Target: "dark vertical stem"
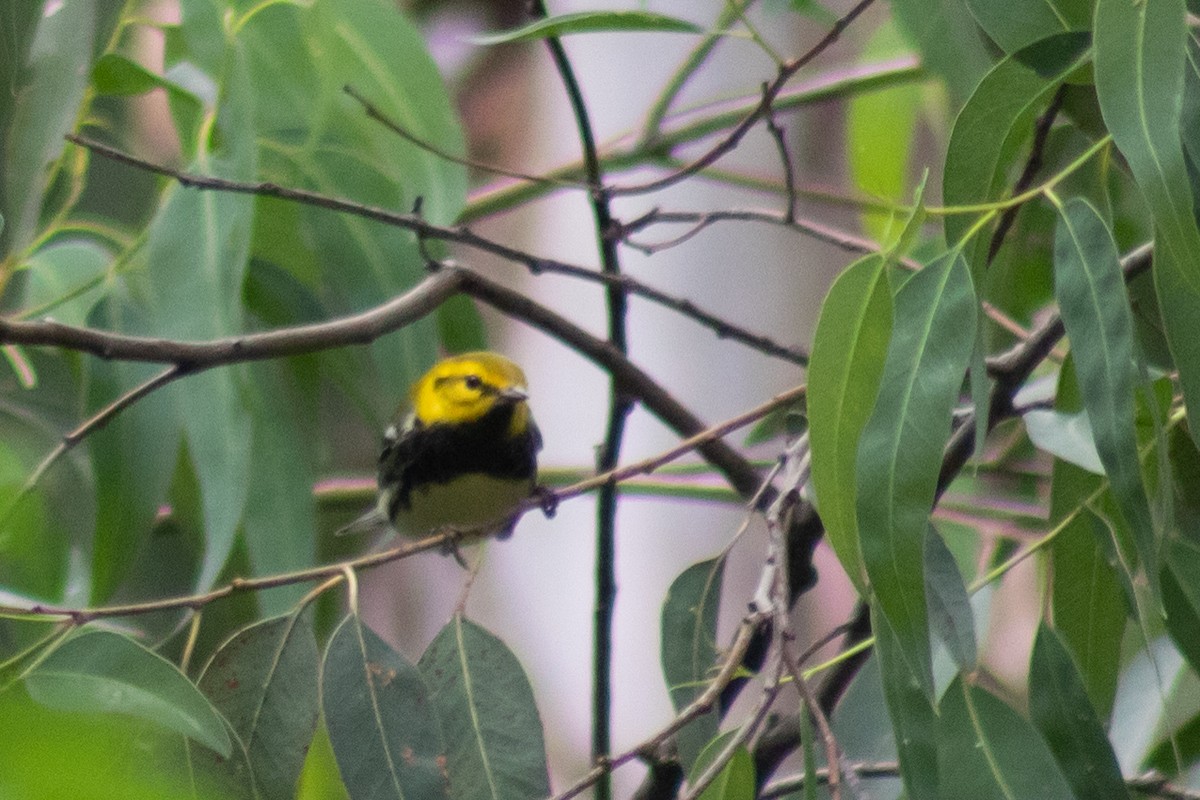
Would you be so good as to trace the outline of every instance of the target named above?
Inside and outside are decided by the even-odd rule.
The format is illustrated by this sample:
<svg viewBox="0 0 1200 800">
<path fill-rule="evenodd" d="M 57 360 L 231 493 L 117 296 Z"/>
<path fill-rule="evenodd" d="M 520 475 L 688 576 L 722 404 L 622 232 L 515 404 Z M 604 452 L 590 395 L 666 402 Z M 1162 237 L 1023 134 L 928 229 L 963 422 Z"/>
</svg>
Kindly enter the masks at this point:
<svg viewBox="0 0 1200 800">
<path fill-rule="evenodd" d="M 597 762 L 611 752 L 611 717 L 612 625 L 617 589 L 615 577 L 615 528 L 617 496 L 615 483 L 601 488 L 597 496 L 597 521 L 593 667 L 592 758 Z M 594 136 L 585 101 L 565 50 L 557 38 L 551 37 L 545 41 L 565 87 L 576 122 L 582 148 L 590 201 L 597 233 L 602 272 L 614 276 L 621 274 L 609 194 L 605 189 Z M 611 386 L 605 437 L 597 457 L 597 470 L 603 472 L 614 468 L 618 461 L 626 423 L 633 404 L 618 392 L 614 382 Z M 623 288 L 610 283 L 606 290 L 608 339 L 624 355 L 628 349 L 626 330 L 627 299 Z M 611 793 L 610 776 L 606 773 L 595 785 L 595 800 L 609 800 Z M 534 15 L 546 16 L 543 0 L 533 0 Z"/>
</svg>

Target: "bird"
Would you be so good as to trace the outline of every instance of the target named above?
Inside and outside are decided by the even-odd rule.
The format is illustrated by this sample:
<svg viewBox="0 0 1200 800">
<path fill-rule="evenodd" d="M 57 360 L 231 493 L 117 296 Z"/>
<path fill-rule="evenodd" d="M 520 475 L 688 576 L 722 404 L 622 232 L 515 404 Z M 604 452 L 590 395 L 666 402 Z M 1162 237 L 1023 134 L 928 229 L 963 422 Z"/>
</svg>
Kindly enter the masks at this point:
<svg viewBox="0 0 1200 800">
<path fill-rule="evenodd" d="M 537 456 L 543 440 L 529 408 L 526 376 L 518 365 L 502 355 L 486 350 L 454 355 L 441 360 L 412 385 L 408 404 L 402 407 L 384 433 L 378 464 L 376 506 L 337 533 L 344 534 L 391 529 L 414 537 L 449 528 L 455 534 L 495 533 L 499 539 L 511 535 L 520 503 L 534 496 L 548 517 L 554 513 L 553 493 L 537 485 Z M 449 549 L 461 561 L 457 550 Z"/>
</svg>

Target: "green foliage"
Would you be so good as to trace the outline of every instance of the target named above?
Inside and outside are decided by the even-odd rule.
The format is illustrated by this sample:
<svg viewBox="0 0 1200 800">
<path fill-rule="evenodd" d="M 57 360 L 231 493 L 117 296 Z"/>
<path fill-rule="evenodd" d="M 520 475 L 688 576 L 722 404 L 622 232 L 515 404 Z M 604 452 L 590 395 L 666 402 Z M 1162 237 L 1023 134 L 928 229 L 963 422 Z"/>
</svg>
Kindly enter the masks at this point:
<svg viewBox="0 0 1200 800">
<path fill-rule="evenodd" d="M 46 707 L 69 711 L 118 713 L 131 715 L 181 733 L 226 757 L 231 753 L 231 743 L 221 718 L 190 681 L 171 664 L 156 654 L 141 647 L 128 638 L 109 631 L 85 630 L 55 647 L 25 676 L 24 684 L 31 697 Z"/>
<path fill-rule="evenodd" d="M 976 303 L 970 277 L 963 259 L 950 255 L 918 272 L 896 292 L 893 331 L 873 413 L 863 429 L 857 456 L 857 516 L 863 562 L 879 608 L 897 639 L 903 658 L 927 695 L 932 697 L 933 685 L 924 568 L 925 541 L 944 445 L 950 433 L 952 405 L 965 373 L 975 328 Z"/>
<path fill-rule="evenodd" d="M 551 794 L 545 758 L 541 724 L 527 677 L 513 653 L 496 636 L 457 614 L 428 646 L 418 665 L 432 698 L 447 745 L 447 765 L 454 797 L 466 800 L 496 800 L 507 797 L 541 797 Z"/>
<path fill-rule="evenodd" d="M 870 256 L 844 270 L 830 290 L 821 309 L 809 371 L 810 400 L 809 407 L 812 426 L 813 481 L 828 540 L 849 576 L 861 587 L 865 580 L 859 549 L 855 496 L 857 442 L 875 404 L 891 334 L 892 304 L 882 258 Z"/>
<path fill-rule="evenodd" d="M 440 762 L 446 758 L 442 734 L 428 691 L 417 668 L 407 662 L 354 614 L 349 614 L 331 637 L 322 669 L 322 708 L 341 775 L 351 797 L 420 797 L 449 797 L 449 782 Z"/>
<path fill-rule="evenodd" d="M 779 648 L 792 648 L 809 616 L 779 608 L 788 578 L 811 575 L 810 552 L 822 532 L 835 556 L 813 590 L 822 593 L 839 566 L 872 626 L 866 667 L 851 652 L 803 670 L 830 709 L 845 765 L 898 761 L 878 796 L 1002 798 L 1131 797 L 1128 781 L 1149 767 L 1193 790 L 1200 750 L 1200 427 L 1189 411 L 1200 399 L 1200 44 L 1194 0 L 896 0 L 837 29 L 854 67 L 783 50 L 754 26 L 786 19 L 814 42 L 836 20 L 820 2 L 698 4 L 693 22 L 632 7 L 552 15 L 472 43 L 536 42 L 584 33 L 693 45 L 635 132 L 600 148 L 600 159 L 620 254 L 662 222 L 703 221 L 669 245 L 767 219 L 791 235 L 814 229 L 838 244 L 813 337 L 803 407 L 775 406 L 748 435 L 699 445 L 726 473 L 745 453 L 784 463 L 766 500 L 767 556 L 749 578 L 740 548 L 692 565 L 672 579 L 658 618 L 661 676 L 640 674 L 681 712 L 710 697 L 689 720 L 644 719 L 617 765 L 643 756 L 653 767 L 638 796 L 751 799 L 776 780 L 813 798 L 825 751 Z M 356 545 L 326 536 L 371 490 L 343 487 L 340 441 L 380 430 L 411 382 L 438 354 L 486 347 L 487 334 L 465 283 L 396 330 L 372 328 L 335 353 L 320 336 L 410 293 L 445 256 L 472 264 L 478 249 L 540 271 L 589 272 L 458 225 L 582 188 L 580 164 L 560 165 L 550 181 L 472 187 L 459 111 L 419 25 L 386 0 L 180 0 L 178 22 L 154 22 L 141 3 L 0 3 L 0 553 L 0 796 L 216 800 L 541 799 L 572 785 L 554 763 L 569 747 L 509 644 L 456 609 L 414 665 L 360 614 L 357 575 L 384 558 L 334 563 Z M 498 306 L 615 374 L 620 391 L 686 437 L 703 428 L 687 404 L 556 312 L 524 300 Z M 816 225 L 774 212 L 682 213 L 669 193 L 636 198 L 657 210 L 633 221 L 634 177 L 709 153 L 705 180 L 763 193 L 762 207 L 813 210 Z M 847 188 L 816 189 L 812 180 L 736 172 L 716 142 L 753 141 L 768 113 L 808 115 L 783 138 L 791 156 L 800 130 Z M 621 497 L 729 499 L 727 488 L 692 480 L 708 466 L 687 464 L 666 480 L 624 484 Z M 750 70 L 742 99 L 675 107 L 736 59 Z M 627 291 L 697 319 L 691 296 L 667 297 L 639 272 Z M 748 606 L 756 635 L 731 646 L 717 611 Z M 246 351 L 245 336 L 273 328 L 293 345 L 279 358 Z M 162 353 L 183 343 L 208 343 L 228 354 L 218 367 Z M 718 387 L 742 369 L 677 357 L 672 362 Z M 79 136 L 164 166 L 158 172 L 108 160 Z M 1031 563 L 1037 588 L 1014 600 L 1009 575 Z M 841 141 L 819 109 L 830 98 L 846 105 Z M 720 280 L 770 282 L 747 257 Z M 1021 674 L 995 671 L 998 653 L 1031 654 Z M 754 313 L 710 326 L 720 335 L 759 327 Z M 140 337 L 138 359 L 114 358 L 113 337 Z M 832 230 L 822 214 L 836 206 L 860 231 Z M 237 187 L 194 186 L 171 169 Z M 939 175 L 941 198 L 925 198 L 927 174 Z M 777 765 L 803 746 L 803 771 Z M 369 488 L 371 454 L 360 455 L 361 485 Z M 771 335 L 790 344 L 803 338 L 799 326 Z"/>
<path fill-rule="evenodd" d="M 559 15 L 537 20 L 517 29 L 488 35 L 476 36 L 471 39 L 475 44 L 488 45 L 543 39 L 573 34 L 603 32 L 645 32 L 704 33 L 703 27 L 679 18 L 643 11 L 615 11 L 611 12 L 583 12 Z"/>
<path fill-rule="evenodd" d="M 718 608 L 726 560 L 722 557 L 693 564 L 674 580 L 663 603 L 661 622 L 661 664 L 673 706 L 680 712 L 704 692 L 717 654 L 716 628 Z M 720 721 L 718 712 L 710 710 L 684 726 L 678 734 L 679 757 L 684 768 L 694 769 L 703 750 L 717 735 Z"/>
</svg>

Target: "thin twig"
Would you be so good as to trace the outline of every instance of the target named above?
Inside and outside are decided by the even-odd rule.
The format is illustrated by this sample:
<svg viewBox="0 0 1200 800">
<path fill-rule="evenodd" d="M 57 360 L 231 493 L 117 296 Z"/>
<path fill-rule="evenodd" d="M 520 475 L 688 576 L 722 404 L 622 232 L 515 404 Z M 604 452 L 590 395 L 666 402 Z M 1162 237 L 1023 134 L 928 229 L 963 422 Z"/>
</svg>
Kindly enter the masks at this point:
<svg viewBox="0 0 1200 800">
<path fill-rule="evenodd" d="M 49 468 L 88 436 L 104 427 L 118 414 L 126 408 L 152 392 L 185 375 L 187 371 L 178 364 L 174 364 L 126 393 L 98 411 L 71 431 L 63 435 L 60 441 L 39 463 L 31 473 L 18 493 L 11 501 L 7 511 L 0 519 L 0 523 L 6 520 L 24 497 L 35 488 Z"/>
<path fill-rule="evenodd" d="M 724 4 L 718 17 L 711 28 L 667 81 L 660 95 L 652 105 L 641 128 L 641 146 L 654 145 L 661 132 L 661 125 L 675 99 L 719 43 L 727 38 L 724 34 L 753 2 L 753 0 L 733 0 Z"/>
<path fill-rule="evenodd" d="M 761 692 L 747 715 L 747 719 L 727 741 L 722 749 L 700 774 L 694 782 L 690 782 L 687 791 L 680 795 L 680 800 L 696 800 L 720 774 L 740 748 L 744 746 L 758 731 L 778 695 L 780 685 L 779 674 L 774 674 Z"/>
<path fill-rule="evenodd" d="M 632 131 L 617 137 L 604 147 L 603 166 L 606 173 L 639 167 L 658 161 L 671 166 L 674 159 L 663 156 L 684 145 L 722 133 L 740 122 L 759 105 L 762 95 L 755 94 L 712 103 L 670 114 L 658 136 L 651 141 L 639 139 L 640 132 Z M 772 105 L 777 112 L 795 111 L 820 102 L 842 99 L 855 94 L 923 80 L 926 74 L 917 57 L 910 54 L 877 62 L 842 66 L 802 82 L 776 95 Z M 544 195 L 544 187 L 524 182 L 506 181 L 475 191 L 461 217 L 465 221 L 471 221 L 508 210 Z M 582 179 L 583 166 L 581 161 L 564 165 L 549 172 L 549 176 Z M 867 199 L 867 205 L 878 205 Z"/>
<path fill-rule="evenodd" d="M 138 169 L 171 178 L 188 188 L 272 197 L 357 216 L 414 232 L 420 237 L 455 243 L 483 251 L 523 266 L 534 274 L 551 273 L 564 275 L 620 289 L 676 311 L 713 330 L 718 336 L 741 342 L 771 356 L 784 357 L 788 350 L 777 345 L 760 349 L 770 340 L 699 308 L 690 301 L 673 297 L 624 274 L 610 274 L 557 260 L 534 255 L 481 236 L 464 226 L 448 227 L 432 224 L 416 213 L 402 213 L 305 190 L 284 187 L 268 182 L 243 182 L 185 172 L 145 160 L 86 137 L 70 134 L 67 139 L 102 156 Z M 793 353 L 785 357 L 796 362 L 798 357 Z M 619 226 L 613 222 L 609 227 L 616 230 Z"/>
<path fill-rule="evenodd" d="M 722 692 L 737 673 L 759 621 L 752 615 L 743 620 L 733 641 L 723 658 L 717 673 L 701 695 L 683 709 L 665 726 L 650 737 L 624 752 L 604 759 L 567 789 L 553 796 L 551 800 L 568 800 L 575 797 L 620 766 L 661 748 L 669 738 L 690 722 L 708 712 L 714 707 Z"/>
<path fill-rule="evenodd" d="M 364 570 L 431 550 L 442 548 L 455 539 L 456 533 L 439 533 L 382 551 L 335 563 L 257 578 L 235 578 L 228 583 L 207 592 L 138 603 L 122 604 L 90 608 L 79 608 L 40 603 L 27 607 L 0 606 L 0 615 L 28 617 L 44 616 L 69 619 L 78 626 L 99 619 L 138 615 L 182 608 L 198 609 L 232 595 L 324 579 L 345 574 L 347 570 Z"/>
<path fill-rule="evenodd" d="M 464 280 L 462 271 L 450 269 L 429 276 L 406 293 L 367 311 L 329 321 L 203 341 L 186 341 L 128 335 L 92 328 L 71 326 L 51 320 L 14 321 L 0 316 L 0 342 L 59 347 L 85 352 L 104 359 L 174 364 L 186 371 L 196 372 L 223 365 L 295 355 L 351 345 L 369 344 L 381 336 L 423 318 L 459 290 Z"/>
<path fill-rule="evenodd" d="M 1063 102 L 1067 86 L 1064 82 L 1059 87 L 1046 110 L 1039 117 L 1035 124 L 1033 140 L 1023 171 L 1014 185 L 1011 194 L 1019 195 L 1032 186 L 1033 182 L 1042 166 L 1044 149 L 1051 129 Z M 1000 218 L 990 240 L 985 263 L 990 264 L 998 253 L 1022 206 L 1016 205 L 1006 209 Z"/>
<path fill-rule="evenodd" d="M 780 157 L 786 192 L 786 204 L 784 218 L 788 224 L 795 224 L 797 199 L 794 168 L 784 129 L 778 124 L 772 107 L 768 105 L 766 116 L 766 126 L 774 141 Z M 765 84 L 763 88 L 764 94 L 766 90 Z"/>
<path fill-rule="evenodd" d="M 830 780 L 831 770 L 828 766 L 817 770 L 815 775 L 800 774 L 776 780 L 766 785 L 758 796 L 762 800 L 784 797 L 803 790 L 806 784 L 814 781 L 820 784 L 825 784 Z M 900 775 L 898 762 L 890 761 L 888 762 L 869 762 L 851 763 L 845 766 L 861 778 L 894 778 Z"/>
<path fill-rule="evenodd" d="M 875 0 L 860 0 L 844 16 L 837 20 L 825 36 L 800 57 L 790 60 L 781 66 L 776 77 L 767 84 L 760 101 L 754 109 L 722 139 L 702 155 L 685 166 L 661 178 L 640 184 L 608 187 L 612 197 L 650 193 L 666 188 L 706 168 L 736 148 L 744 137 L 760 119 L 764 117 L 787 82 L 801 69 L 832 45 L 855 19 L 872 4 Z"/>
<path fill-rule="evenodd" d="M 781 632 L 779 645 L 782 660 L 803 703 L 814 722 L 825 749 L 826 762 L 829 766 L 828 783 L 832 800 L 841 800 L 842 750 L 833 733 L 827 718 L 805 680 L 797 659 L 791 651 L 791 638 L 790 631 Z"/>
<path fill-rule="evenodd" d="M 1065 334 L 1059 314 L 1052 314 L 1023 341 L 1016 343 L 1009 351 L 988 359 L 989 374 L 996 379 L 987 410 L 990 430 L 1013 414 L 1012 397 Z M 962 470 L 973 451 L 975 425 L 973 412 L 959 421 L 945 448 L 936 496 L 940 498 L 953 479 Z M 856 656 L 839 663 L 827 681 L 828 690 L 822 690 L 821 707 L 832 710 L 851 680 L 865 662 L 866 651 L 859 651 Z M 1149 269 L 1152 260 L 1153 242 L 1148 242 L 1136 248 L 1120 260 L 1126 282 Z M 798 726 L 776 725 L 771 738 L 772 759 L 775 764 L 799 742 Z M 869 632 L 869 617 L 863 605 L 855 615 L 855 643 L 861 642 Z"/>
<path fill-rule="evenodd" d="M 775 396 L 768 401 L 742 414 L 727 420 L 681 442 L 676 446 L 657 455 L 581 481 L 556 493 L 556 498 L 565 499 L 587 492 L 601 485 L 624 482 L 636 476 L 652 473 L 662 466 L 696 449 L 705 443 L 719 439 L 731 432 L 754 422 L 777 409 L 796 402 L 806 394 L 807 386 L 799 386 Z"/>
<path fill-rule="evenodd" d="M 415 135 L 386 114 L 350 85 L 345 85 L 342 90 L 360 104 L 368 117 L 378 122 L 395 134 L 411 144 L 445 161 L 467 167 L 478 171 L 543 185 L 566 188 L 587 189 L 588 185 L 568 178 L 539 176 L 520 172 L 489 164 L 451 153 L 426 140 Z"/>
</svg>

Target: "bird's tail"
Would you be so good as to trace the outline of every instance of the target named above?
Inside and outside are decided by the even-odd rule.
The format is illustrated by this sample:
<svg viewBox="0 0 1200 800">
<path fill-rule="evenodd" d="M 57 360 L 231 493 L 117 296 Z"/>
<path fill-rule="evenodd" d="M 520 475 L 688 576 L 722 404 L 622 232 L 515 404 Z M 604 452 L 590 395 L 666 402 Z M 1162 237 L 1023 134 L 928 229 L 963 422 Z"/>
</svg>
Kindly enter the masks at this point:
<svg viewBox="0 0 1200 800">
<path fill-rule="evenodd" d="M 374 507 L 353 521 L 338 529 L 334 534 L 338 536 L 388 532 L 391 528 L 388 518 L 378 507 Z"/>
</svg>

